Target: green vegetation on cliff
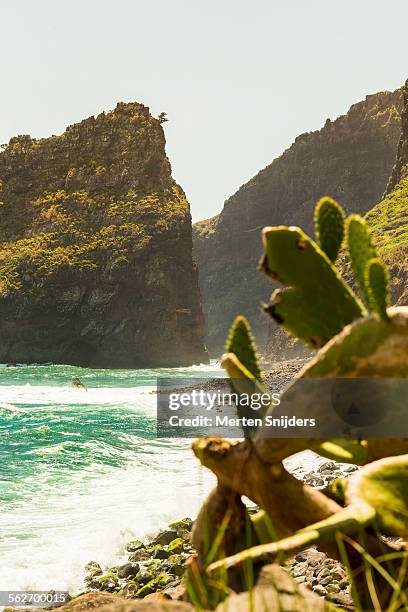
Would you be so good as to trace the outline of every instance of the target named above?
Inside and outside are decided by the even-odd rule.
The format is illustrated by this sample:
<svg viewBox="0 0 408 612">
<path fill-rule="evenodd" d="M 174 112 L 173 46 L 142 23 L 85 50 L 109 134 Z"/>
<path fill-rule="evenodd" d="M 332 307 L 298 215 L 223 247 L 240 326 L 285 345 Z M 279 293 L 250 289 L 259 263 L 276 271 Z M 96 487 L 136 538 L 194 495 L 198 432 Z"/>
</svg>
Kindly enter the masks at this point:
<svg viewBox="0 0 408 612">
<path fill-rule="evenodd" d="M 387 196 L 383 201 L 378 204 L 366 215 L 366 219 L 372 229 L 372 233 L 376 236 L 376 241 L 379 247 L 385 252 L 401 247 L 406 246 L 408 242 L 408 226 L 407 222 L 408 214 L 408 177 L 400 182 L 392 193 Z"/>
<path fill-rule="evenodd" d="M 391 285 L 393 297 L 397 304 L 408 304 L 408 298 L 408 168 L 408 78 L 403 89 L 404 106 L 401 118 L 402 129 L 398 146 L 397 157 L 387 188 L 384 198 L 365 216 L 374 237 L 380 254 L 390 269 Z"/>
<path fill-rule="evenodd" d="M 408 301 L 408 215 L 408 176 L 398 184 L 393 192 L 387 196 L 366 215 L 366 219 L 374 237 L 379 252 L 390 270 L 392 291 L 398 304 L 402 304 Z"/>
<path fill-rule="evenodd" d="M 172 199 L 162 202 L 158 193 L 139 198 L 131 192 L 118 201 L 112 196 L 106 201 L 103 196 L 91 194 L 84 190 L 68 193 L 62 189 L 52 193 L 46 193 L 31 202 L 33 219 L 28 232 L 29 237 L 3 242 L 0 247 L 0 296 L 6 296 L 11 291 L 27 293 L 35 292 L 52 276 L 69 269 L 78 274 L 91 269 L 103 271 L 108 265 L 111 273 L 119 273 L 142 251 L 148 247 L 154 234 L 165 233 L 174 229 L 180 214 L 186 213 L 186 201 L 181 189 L 174 185 L 171 192 Z"/>
<path fill-rule="evenodd" d="M 33 292 L 50 278 L 67 268 L 79 273 L 92 269 L 119 271 L 150 244 L 153 235 L 163 234 L 174 229 L 180 218 L 189 219 L 189 207 L 183 192 L 171 179 L 167 157 L 159 155 L 164 139 L 157 121 L 150 116 L 146 107 L 138 104 L 119 104 L 115 111 L 85 120 L 81 124 L 69 127 L 63 135 L 37 141 L 27 136 L 13 138 L 0 156 L 0 192 L 1 208 L 0 231 L 0 295 L 5 296 L 11 291 Z M 149 148 L 144 150 L 141 145 L 145 140 Z"/>
</svg>

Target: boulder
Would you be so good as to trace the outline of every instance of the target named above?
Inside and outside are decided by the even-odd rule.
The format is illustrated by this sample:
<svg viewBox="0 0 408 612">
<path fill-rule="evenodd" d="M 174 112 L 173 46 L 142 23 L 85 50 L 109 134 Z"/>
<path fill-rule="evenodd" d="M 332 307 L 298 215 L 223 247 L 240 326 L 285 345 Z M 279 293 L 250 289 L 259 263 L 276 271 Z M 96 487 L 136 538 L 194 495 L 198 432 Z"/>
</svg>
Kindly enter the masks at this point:
<svg viewBox="0 0 408 612">
<path fill-rule="evenodd" d="M 103 572 L 101 566 L 95 561 L 90 561 L 85 567 L 85 571 L 87 572 L 88 576 L 92 577 L 100 575 L 102 575 Z"/>
<path fill-rule="evenodd" d="M 118 578 L 123 579 L 134 577 L 138 574 L 140 567 L 138 563 L 132 563 L 128 562 L 118 568 L 118 573 L 117 571 Z"/>
</svg>

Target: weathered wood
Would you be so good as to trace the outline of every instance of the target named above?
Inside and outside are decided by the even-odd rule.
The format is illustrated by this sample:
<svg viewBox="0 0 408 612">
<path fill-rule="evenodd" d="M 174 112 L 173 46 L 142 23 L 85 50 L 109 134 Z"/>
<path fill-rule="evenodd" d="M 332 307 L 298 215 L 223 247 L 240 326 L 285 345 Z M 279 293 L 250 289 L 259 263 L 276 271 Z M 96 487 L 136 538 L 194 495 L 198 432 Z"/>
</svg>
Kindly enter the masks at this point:
<svg viewBox="0 0 408 612">
<path fill-rule="evenodd" d="M 196 440 L 193 444 L 193 450 L 202 463 L 217 475 L 219 482 L 241 495 L 245 495 L 262 508 L 268 514 L 279 537 L 287 536 L 311 523 L 317 522 L 324 519 L 341 510 L 341 506 L 318 491 L 304 484 L 288 473 L 280 462 L 268 463 L 261 461 L 250 441 L 235 444 L 223 439 L 211 438 Z"/>
</svg>

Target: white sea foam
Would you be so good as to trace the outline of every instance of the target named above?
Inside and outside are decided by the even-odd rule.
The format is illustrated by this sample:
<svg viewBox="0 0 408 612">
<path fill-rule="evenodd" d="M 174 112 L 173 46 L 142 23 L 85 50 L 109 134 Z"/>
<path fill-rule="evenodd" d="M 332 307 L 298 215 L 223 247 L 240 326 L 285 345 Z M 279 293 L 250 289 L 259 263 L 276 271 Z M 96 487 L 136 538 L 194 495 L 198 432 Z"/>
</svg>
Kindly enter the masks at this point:
<svg viewBox="0 0 408 612">
<path fill-rule="evenodd" d="M 0 545 L 1 565 L 0 590 L 49 589 L 66 589 L 74 593 L 82 587 L 83 567 L 89 560 L 94 559 L 106 566 L 122 559 L 126 542 L 135 537 L 144 538 L 170 521 L 187 515 L 194 516 L 214 481 L 209 473 L 202 470 L 189 450 L 172 450 L 170 446 L 156 454 L 151 466 L 138 464 L 130 465 L 125 469 L 114 471 L 100 479 L 90 480 L 86 490 L 70 491 L 54 488 L 46 500 L 36 500 L 15 510 L 11 516 L 0 515 L 0 532 L 4 529 L 15 534 L 15 541 Z"/>
<path fill-rule="evenodd" d="M 0 590 L 59 589 L 77 592 L 83 588 L 84 565 L 93 558 L 106 568 L 125 559 L 124 546 L 132 538 L 145 538 L 170 522 L 184 516 L 194 517 L 215 480 L 209 471 L 202 468 L 190 449 L 188 440 L 162 440 L 153 438 L 138 430 L 112 429 L 112 440 L 92 433 L 93 424 L 98 429 L 102 420 L 114 410 L 116 415 L 124 414 L 131 419 L 141 417 L 143 422 L 153 423 L 156 401 L 152 386 L 122 387 L 106 386 L 92 387 L 91 383 L 107 385 L 100 371 L 82 371 L 78 374 L 84 382 L 90 382 L 88 390 L 48 383 L 63 366 L 40 370 L 35 384 L 24 384 L 25 377 L 16 372 L 19 384 L 14 384 L 13 374 L 8 371 L 1 372 L 10 379 L 8 385 L 0 385 L 0 415 L 6 430 L 9 425 L 15 425 L 20 445 L 27 435 L 31 443 L 20 455 L 14 452 L 13 459 L 20 467 L 31 463 L 37 470 L 15 480 L 13 476 L 8 476 L 8 460 L 6 456 L 5 474 L 0 473 L 0 494 L 7 493 L 0 515 Z M 207 372 L 221 373 L 215 363 L 191 368 L 191 375 Z M 317 456 L 310 454 L 289 461 L 312 464 Z M 123 371 L 108 375 L 124 381 L 135 373 Z M 156 371 L 144 371 L 140 380 L 153 379 Z"/>
<path fill-rule="evenodd" d="M 70 386 L 44 386 L 28 384 L 24 385 L 0 386 L 0 409 L 13 407 L 14 412 L 21 412 L 25 410 L 35 410 L 37 406 L 42 410 L 47 406 L 82 406 L 124 405 L 147 411 L 154 409 L 156 405 L 156 395 L 151 393 L 153 387 L 133 387 L 129 388 L 119 387 L 104 387 L 83 389 Z"/>
<path fill-rule="evenodd" d="M 125 543 L 134 537 L 142 538 L 165 526 L 170 521 L 187 515 L 194 516 L 213 483 L 210 473 L 201 468 L 185 441 L 182 447 L 177 443 L 140 439 L 137 458 L 123 468 L 102 468 L 99 476 L 95 477 L 95 467 L 89 466 L 90 473 L 78 472 L 68 488 L 63 482 L 52 482 L 52 474 L 38 473 L 38 485 L 42 492 L 41 497 L 35 495 L 23 503 L 17 503 L 11 512 L 0 512 L 0 532 L 15 536 L 0 543 L 1 572 L 0 577 L 0 590 L 59 589 L 73 591 L 81 590 L 85 564 L 93 558 L 106 567 L 123 559 Z M 39 448 L 35 452 L 56 454 L 63 449 L 63 443 L 50 447 Z M 96 441 L 88 441 L 87 446 L 95 445 Z"/>
<path fill-rule="evenodd" d="M 39 384 L 20 384 L 0 385 L 0 416 L 5 423 L 14 423 L 22 439 L 27 435 L 33 443 L 21 456 L 13 454 L 13 461 L 39 462 L 34 478 L 31 473 L 15 482 L 5 474 L 0 475 L 0 493 L 15 494 L 15 499 L 6 503 L 0 513 L 0 590 L 59 589 L 77 592 L 83 588 L 84 565 L 93 558 L 106 567 L 125 559 L 124 546 L 130 539 L 147 537 L 170 522 L 184 516 L 195 516 L 200 505 L 214 483 L 211 473 L 200 466 L 190 449 L 190 441 L 149 439 L 124 430 L 115 433 L 114 442 L 92 436 L 92 432 L 72 428 L 66 433 L 65 424 L 77 421 L 82 411 L 87 415 L 87 424 L 92 423 L 95 408 L 95 427 L 99 426 L 98 415 L 110 414 L 113 409 L 152 420 L 155 414 L 156 395 L 151 393 L 153 387 L 89 387 L 87 391 L 73 387 L 43 384 L 49 377 L 45 369 Z M 77 470 L 68 463 L 79 461 Z M 88 462 L 82 466 L 84 456 L 89 457 Z M 52 439 L 56 431 L 59 437 Z M 67 456 L 67 465 L 62 461 Z"/>
<path fill-rule="evenodd" d="M 4 418 L 10 418 L 23 412 L 21 409 L 14 405 L 3 402 L 1 402 L 0 405 L 0 416 Z"/>
</svg>

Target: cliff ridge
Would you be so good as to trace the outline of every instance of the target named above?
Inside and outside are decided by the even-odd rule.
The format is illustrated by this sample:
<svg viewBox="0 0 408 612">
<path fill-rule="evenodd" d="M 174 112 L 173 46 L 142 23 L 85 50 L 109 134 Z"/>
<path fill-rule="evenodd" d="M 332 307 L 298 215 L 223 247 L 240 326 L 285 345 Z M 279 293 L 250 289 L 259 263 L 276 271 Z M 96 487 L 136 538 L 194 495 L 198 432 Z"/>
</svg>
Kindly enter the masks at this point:
<svg viewBox="0 0 408 612">
<path fill-rule="evenodd" d="M 250 321 L 261 350 L 269 343 L 272 332 L 277 344 L 276 356 L 292 356 L 293 352 L 286 352 L 287 341 L 261 310 L 260 303 L 267 300 L 274 286 L 256 270 L 262 250 L 259 230 L 268 225 L 298 225 L 308 232 L 312 231 L 313 208 L 321 196 L 328 195 L 338 200 L 348 213 L 353 212 L 364 214 L 382 197 L 394 163 L 401 126 L 402 91 L 381 92 L 368 96 L 362 101 L 352 105 L 347 113 L 333 121 L 328 119 L 322 129 L 297 136 L 292 146 L 244 185 L 226 201 L 221 213 L 207 222 L 203 221 L 194 225 L 194 250 L 198 263 L 204 312 L 207 324 L 206 341 L 211 354 L 218 355 L 223 351 L 223 345 L 233 318 L 238 313 L 245 315 Z"/>
</svg>

